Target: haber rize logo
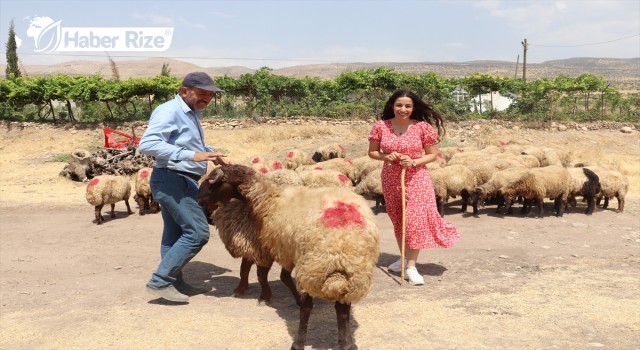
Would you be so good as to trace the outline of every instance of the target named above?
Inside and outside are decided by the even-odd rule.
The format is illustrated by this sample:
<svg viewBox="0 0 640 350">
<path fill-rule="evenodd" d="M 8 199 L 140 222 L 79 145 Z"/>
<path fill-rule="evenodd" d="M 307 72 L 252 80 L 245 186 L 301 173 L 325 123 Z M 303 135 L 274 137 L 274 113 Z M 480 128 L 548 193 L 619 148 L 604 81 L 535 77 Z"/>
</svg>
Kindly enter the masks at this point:
<svg viewBox="0 0 640 350">
<path fill-rule="evenodd" d="M 56 21 L 46 16 L 36 16 L 30 20 L 26 35 L 34 39 L 35 47 L 34 52 L 69 51 L 165 51 L 170 47 L 173 35 L 173 27 L 62 27 L 62 20 Z"/>
</svg>

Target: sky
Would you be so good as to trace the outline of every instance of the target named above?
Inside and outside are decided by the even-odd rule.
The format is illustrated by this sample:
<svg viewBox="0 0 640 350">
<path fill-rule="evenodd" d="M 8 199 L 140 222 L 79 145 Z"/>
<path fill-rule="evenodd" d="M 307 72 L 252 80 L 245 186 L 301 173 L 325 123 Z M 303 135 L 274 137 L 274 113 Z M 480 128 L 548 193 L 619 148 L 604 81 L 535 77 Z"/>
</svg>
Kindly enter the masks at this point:
<svg viewBox="0 0 640 350">
<path fill-rule="evenodd" d="M 527 40 L 527 63 L 534 63 L 578 57 L 640 58 L 640 1 L 636 0 L 424 0 L 406 1 L 402 0 L 336 1 L 323 0 L 255 1 L 242 0 L 230 1 L 184 1 L 144 0 L 114 1 L 61 1 L 0 0 L 0 53 L 5 63 L 9 27 L 12 20 L 19 45 L 18 54 L 21 64 L 51 64 L 76 60 L 105 60 L 109 57 L 117 61 L 149 57 L 175 58 L 205 67 L 243 66 L 254 69 L 266 66 L 274 69 L 298 65 L 361 62 L 461 62 L 483 60 L 522 62 L 524 57 L 523 40 Z M 65 44 L 54 45 L 66 38 Z M 92 52 L 86 49 L 93 43 Z"/>
</svg>

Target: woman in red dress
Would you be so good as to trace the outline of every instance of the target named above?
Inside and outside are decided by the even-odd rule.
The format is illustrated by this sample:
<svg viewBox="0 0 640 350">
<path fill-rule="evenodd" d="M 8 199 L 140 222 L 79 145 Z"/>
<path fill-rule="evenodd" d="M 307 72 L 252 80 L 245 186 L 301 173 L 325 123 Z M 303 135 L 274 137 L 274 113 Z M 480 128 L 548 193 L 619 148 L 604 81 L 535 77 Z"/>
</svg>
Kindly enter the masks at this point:
<svg viewBox="0 0 640 350">
<path fill-rule="evenodd" d="M 381 120 L 375 123 L 368 137 L 369 143 L 368 156 L 373 159 L 384 161 L 381 178 L 384 197 L 388 214 L 393 226 L 399 249 L 402 250 L 402 212 L 401 169 L 405 168 L 406 217 L 405 240 L 406 264 L 405 278 L 413 285 L 424 285 L 423 276 L 416 270 L 416 262 L 421 249 L 451 247 L 459 238 L 458 229 L 450 222 L 441 218 L 437 210 L 433 186 L 426 164 L 435 160 L 439 151 L 435 145 L 444 131 L 443 120 L 435 110 L 412 91 L 401 90 L 396 92 L 389 98 L 384 107 Z M 398 260 L 388 267 L 391 272 L 401 272 L 402 261 Z"/>
</svg>

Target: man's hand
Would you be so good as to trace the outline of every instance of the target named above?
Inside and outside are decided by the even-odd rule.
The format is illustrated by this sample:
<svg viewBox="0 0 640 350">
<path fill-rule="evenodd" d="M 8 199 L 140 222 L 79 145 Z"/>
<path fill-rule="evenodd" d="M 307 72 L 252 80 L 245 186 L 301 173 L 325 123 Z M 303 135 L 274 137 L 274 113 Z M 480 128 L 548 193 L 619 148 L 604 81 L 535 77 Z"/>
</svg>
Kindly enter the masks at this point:
<svg viewBox="0 0 640 350">
<path fill-rule="evenodd" d="M 196 152 L 194 155 L 193 161 L 199 162 L 206 161 L 212 161 L 216 164 L 225 164 L 224 160 L 222 158 L 227 156 L 225 154 L 217 152 Z"/>
</svg>

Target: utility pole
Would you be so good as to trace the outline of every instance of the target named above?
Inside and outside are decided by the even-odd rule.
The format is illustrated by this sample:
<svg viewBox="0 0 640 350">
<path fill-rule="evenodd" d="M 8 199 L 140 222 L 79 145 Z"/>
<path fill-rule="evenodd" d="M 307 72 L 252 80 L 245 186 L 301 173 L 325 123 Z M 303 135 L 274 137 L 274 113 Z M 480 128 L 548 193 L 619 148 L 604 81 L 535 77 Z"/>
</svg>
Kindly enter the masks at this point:
<svg viewBox="0 0 640 350">
<path fill-rule="evenodd" d="M 514 80 L 517 79 L 518 69 L 518 67 L 520 55 L 518 53 L 516 64 L 514 78 Z"/>
<path fill-rule="evenodd" d="M 520 43 L 522 44 L 524 49 L 523 62 L 523 80 L 526 84 L 526 62 L 528 46 L 527 40 L 526 38 Z"/>
</svg>

